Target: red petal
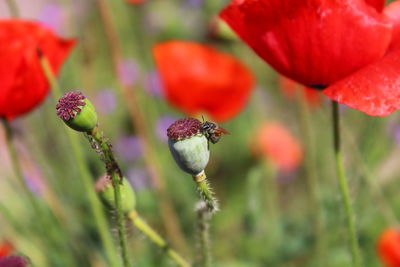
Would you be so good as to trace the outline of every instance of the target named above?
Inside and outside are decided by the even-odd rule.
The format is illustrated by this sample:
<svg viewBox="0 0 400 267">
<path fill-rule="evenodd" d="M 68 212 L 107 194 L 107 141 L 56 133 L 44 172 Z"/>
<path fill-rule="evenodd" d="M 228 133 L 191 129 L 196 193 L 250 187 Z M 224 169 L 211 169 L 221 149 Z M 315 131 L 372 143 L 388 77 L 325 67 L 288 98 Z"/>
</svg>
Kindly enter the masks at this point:
<svg viewBox="0 0 400 267">
<path fill-rule="evenodd" d="M 395 1 L 388 5 L 384 10 L 384 14 L 386 15 L 392 20 L 393 24 L 393 29 L 392 40 L 390 46 L 390 50 L 394 50 L 395 49 L 400 48 L 400 1 Z"/>
<path fill-rule="evenodd" d="M 30 111 L 42 101 L 49 91 L 49 87 L 40 65 L 37 54 L 37 48 L 41 49 L 48 59 L 56 74 L 74 44 L 75 41 L 71 40 L 61 39 L 48 29 L 35 22 L 15 19 L 2 19 L 0 23 L 0 79 L 2 82 L 0 86 L 0 116 L 10 119 Z"/>
<path fill-rule="evenodd" d="M 240 62 L 232 56 L 218 51 L 208 46 L 192 42 L 176 41 L 171 41 L 158 44 L 154 47 L 153 54 L 164 85 L 165 95 L 170 103 L 190 115 L 205 111 L 215 120 L 220 121 L 226 120 L 234 116 L 244 108 L 254 83 L 253 77 L 250 71 Z"/>
<path fill-rule="evenodd" d="M 390 21 L 383 15 L 378 13 L 362 0 L 257 0 L 235 0 L 219 14 L 257 54 L 282 74 L 296 81 L 308 86 L 314 85 L 329 85 L 368 64 L 375 61 L 384 55 L 390 42 L 392 29 Z"/>
<path fill-rule="evenodd" d="M 385 0 L 365 0 L 365 2 L 373 7 L 379 12 L 381 12 L 382 11 L 385 4 Z"/>
<path fill-rule="evenodd" d="M 394 229 L 390 228 L 388 229 L 387 229 L 380 235 L 377 246 L 378 253 L 383 262 L 389 267 L 389 266 L 393 267 L 398 266 L 400 266 L 400 235 L 398 231 Z"/>
<path fill-rule="evenodd" d="M 400 49 L 390 53 L 380 60 L 362 69 L 350 76 L 334 84 L 323 91 L 327 96 L 341 103 L 362 111 L 370 115 L 379 116 L 385 116 L 400 108 Z"/>
</svg>

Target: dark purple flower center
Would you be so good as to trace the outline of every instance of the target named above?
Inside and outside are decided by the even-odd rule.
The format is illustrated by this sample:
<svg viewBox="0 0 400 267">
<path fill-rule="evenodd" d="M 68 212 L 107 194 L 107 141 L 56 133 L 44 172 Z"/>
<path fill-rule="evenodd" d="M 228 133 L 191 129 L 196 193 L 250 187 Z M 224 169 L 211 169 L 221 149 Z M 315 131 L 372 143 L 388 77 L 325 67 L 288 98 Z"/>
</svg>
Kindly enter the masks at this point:
<svg viewBox="0 0 400 267">
<path fill-rule="evenodd" d="M 67 121 L 75 117 L 77 113 L 81 112 L 81 107 L 85 106 L 87 104 L 83 101 L 85 97 L 81 92 L 77 91 L 73 91 L 71 92 L 65 93 L 63 97 L 60 98 L 58 103 L 56 106 L 57 116 L 66 121 Z"/>
<path fill-rule="evenodd" d="M 199 134 L 201 126 L 201 122 L 198 120 L 194 118 L 184 118 L 176 121 L 167 129 L 167 136 L 171 139 L 177 140 L 182 139 L 188 138 L 193 136 Z"/>
</svg>

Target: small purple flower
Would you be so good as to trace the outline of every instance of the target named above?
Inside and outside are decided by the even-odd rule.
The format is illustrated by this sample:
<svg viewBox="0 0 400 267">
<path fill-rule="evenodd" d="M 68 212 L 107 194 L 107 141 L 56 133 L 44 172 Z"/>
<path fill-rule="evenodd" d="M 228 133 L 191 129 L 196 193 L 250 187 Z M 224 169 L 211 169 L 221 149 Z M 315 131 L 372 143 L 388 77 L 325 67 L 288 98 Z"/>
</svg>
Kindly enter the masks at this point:
<svg viewBox="0 0 400 267">
<path fill-rule="evenodd" d="M 178 118 L 173 116 L 168 116 L 161 116 L 158 120 L 156 124 L 156 135 L 159 139 L 161 141 L 166 142 L 168 141 L 168 137 L 166 133 L 169 126 L 175 122 Z"/>
<path fill-rule="evenodd" d="M 195 8 L 199 8 L 203 5 L 204 1 L 205 0 L 186 0 L 186 1 L 190 6 Z"/>
<path fill-rule="evenodd" d="M 150 182 L 148 174 L 146 170 L 141 168 L 136 167 L 132 167 L 128 169 L 127 174 L 127 178 L 130 183 L 135 190 L 136 191 L 151 187 L 151 182 Z"/>
<path fill-rule="evenodd" d="M 137 82 L 139 75 L 139 67 L 135 61 L 131 59 L 126 59 L 122 61 L 121 61 L 118 66 L 118 76 L 121 81 L 124 85 L 133 85 Z"/>
<path fill-rule="evenodd" d="M 131 162 L 136 160 L 137 159 L 142 155 L 142 149 L 140 141 L 138 137 L 130 135 L 131 136 L 125 136 L 120 138 L 117 142 L 115 146 L 115 150 L 118 156 L 123 160 L 127 162 Z"/>
<path fill-rule="evenodd" d="M 64 25 L 65 17 L 63 11 L 63 10 L 60 5 L 53 3 L 52 4 L 48 4 L 44 6 L 38 18 L 39 21 L 49 26 L 54 30 L 59 33 L 62 31 Z"/>
<path fill-rule="evenodd" d="M 163 96 L 163 85 L 159 74 L 158 71 L 154 70 L 153 70 L 148 73 L 148 74 L 145 81 L 145 88 L 146 92 L 153 96 L 154 96 L 162 98 Z"/>
<path fill-rule="evenodd" d="M 116 104 L 116 97 L 114 91 L 111 89 L 103 89 L 98 92 L 94 98 L 94 105 L 96 106 L 97 112 L 106 115 L 111 113 L 115 110 Z"/>
</svg>

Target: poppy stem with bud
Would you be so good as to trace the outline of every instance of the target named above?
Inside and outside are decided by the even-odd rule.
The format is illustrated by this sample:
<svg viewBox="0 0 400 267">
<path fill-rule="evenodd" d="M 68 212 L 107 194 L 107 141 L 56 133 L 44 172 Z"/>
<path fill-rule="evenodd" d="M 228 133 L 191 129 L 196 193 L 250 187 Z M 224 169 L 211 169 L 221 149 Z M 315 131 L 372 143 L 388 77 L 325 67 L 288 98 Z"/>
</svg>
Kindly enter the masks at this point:
<svg viewBox="0 0 400 267">
<path fill-rule="evenodd" d="M 70 144 L 71 150 L 78 168 L 78 170 L 82 179 L 89 202 L 89 205 L 97 226 L 102 244 L 103 244 L 106 256 L 109 261 L 110 266 L 120 266 L 116 251 L 117 251 L 111 235 L 108 229 L 108 224 L 102 209 L 102 207 L 93 188 L 93 184 L 89 169 L 85 163 L 84 165 L 85 160 L 80 147 L 78 137 L 71 132 L 70 130 L 66 129 L 66 133 Z M 53 98 L 56 103 L 61 96 L 62 92 L 48 60 L 39 47 L 37 53 L 43 72 L 52 89 Z"/>
<path fill-rule="evenodd" d="M 125 267 L 130 266 L 127 250 L 127 245 L 125 229 L 125 221 L 124 213 L 122 209 L 122 201 L 120 185 L 123 185 L 123 177 L 119 166 L 115 158 L 109 142 L 103 135 L 99 129 L 98 124 L 96 111 L 90 101 L 79 91 L 66 92 L 63 97 L 60 98 L 56 106 L 57 116 L 63 120 L 65 124 L 76 131 L 85 133 L 93 149 L 100 154 L 101 158 L 104 163 L 106 170 L 108 179 L 111 179 L 113 188 L 115 208 L 117 216 L 117 226 L 122 259 Z"/>
<path fill-rule="evenodd" d="M 332 120 L 333 126 L 334 148 L 336 167 L 337 174 L 339 179 L 339 184 L 340 190 L 342 197 L 342 202 L 346 215 L 347 224 L 349 236 L 351 241 L 351 248 L 352 254 L 353 266 L 357 267 L 361 267 L 361 258 L 357 235 L 355 223 L 355 219 L 354 214 L 352 207 L 349 190 L 348 183 L 344 169 L 342 155 L 340 145 L 340 130 L 339 111 L 338 102 L 332 100 Z"/>
<path fill-rule="evenodd" d="M 123 182 L 123 177 L 119 166 L 115 158 L 110 144 L 100 131 L 97 125 L 91 132 L 87 132 L 87 136 L 94 149 L 100 154 L 105 166 L 108 175 L 111 179 L 114 190 L 114 196 L 115 208 L 117 216 L 117 226 L 119 239 L 119 243 L 121 250 L 122 257 L 124 266 L 130 266 L 130 262 L 127 249 L 127 245 L 125 221 L 125 215 L 122 209 L 121 186 Z"/>
<path fill-rule="evenodd" d="M 218 205 L 208 181 L 204 170 L 208 164 L 210 152 L 209 149 L 209 140 L 204 134 L 202 130 L 202 123 L 198 120 L 194 118 L 184 118 L 174 122 L 167 130 L 168 142 L 170 151 L 179 168 L 192 176 L 196 185 L 201 200 L 196 209 L 198 218 L 199 240 L 199 254 L 201 266 L 206 267 L 211 266 L 211 257 L 209 231 L 209 222 L 213 214 L 218 211 Z"/>
</svg>

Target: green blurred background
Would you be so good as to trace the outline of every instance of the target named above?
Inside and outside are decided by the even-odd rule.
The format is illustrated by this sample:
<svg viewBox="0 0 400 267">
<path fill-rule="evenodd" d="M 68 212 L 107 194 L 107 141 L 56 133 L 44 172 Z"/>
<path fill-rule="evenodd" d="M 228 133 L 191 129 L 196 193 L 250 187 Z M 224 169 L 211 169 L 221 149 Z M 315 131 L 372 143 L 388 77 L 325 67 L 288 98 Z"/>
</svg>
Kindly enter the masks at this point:
<svg viewBox="0 0 400 267">
<path fill-rule="evenodd" d="M 192 178 L 178 169 L 169 152 L 164 131 L 170 122 L 186 115 L 171 107 L 162 96 L 162 88 L 151 54 L 152 45 L 160 41 L 178 39 L 198 41 L 235 55 L 253 70 L 257 84 L 246 107 L 240 114 L 223 125 L 231 134 L 212 147 L 207 173 L 220 201 L 221 211 L 215 215 L 211 222 L 212 244 L 215 266 L 239 267 L 264 266 L 350 266 L 351 258 L 345 222 L 334 166 L 329 103 L 321 97 L 321 105 L 306 110 L 307 120 L 301 107 L 301 98 L 288 99 L 280 92 L 278 75 L 239 40 L 222 40 L 210 35 L 210 24 L 214 16 L 227 4 L 227 0 L 148 0 L 142 4 L 130 4 L 122 0 L 102 1 L 108 18 L 100 13 L 98 1 L 70 1 L 17 0 L 22 17 L 45 22 L 63 37 L 76 37 L 78 42 L 58 77 L 64 91 L 82 90 L 98 109 L 100 124 L 114 146 L 115 152 L 125 174 L 134 187 L 137 195 L 137 209 L 141 215 L 175 246 L 189 260 L 196 258 L 196 216 L 194 210 L 197 197 Z M 98 235 L 88 205 L 87 197 L 62 122 L 56 117 L 54 100 L 50 95 L 42 105 L 31 113 L 12 122 L 21 165 L 27 182 L 51 217 L 46 236 L 38 233 L 38 218 L 32 211 L 14 176 L 5 144 L 4 129 L 0 128 L 0 240 L 10 240 L 19 252 L 29 257 L 35 266 L 106 266 Z M 398 175 L 400 171 L 400 119 L 397 112 L 385 118 L 370 117 L 358 111 L 342 107 L 342 131 L 346 170 L 348 175 L 365 266 L 380 266 L 376 250 L 376 240 L 385 228 L 396 225 L 400 207 Z M 283 171 L 271 166 L 267 159 L 257 157 L 251 152 L 250 143 L 255 140 L 256 130 L 263 122 L 273 120 L 284 124 L 303 145 L 305 159 L 310 147 L 314 154 L 322 217 L 321 248 L 316 253 L 314 217 L 318 214 L 310 200 L 304 160 L 295 171 Z M 184 239 L 167 234 L 165 218 L 160 217 L 161 197 L 154 187 L 143 157 L 143 146 L 131 122 L 118 79 L 129 85 L 136 95 L 145 120 L 151 145 L 155 152 L 153 159 L 166 186 L 167 194 L 176 212 L 178 227 Z M 136 266 L 175 266 L 168 258 L 132 226 L 128 231 L 130 252 Z M 78 136 L 94 180 L 104 172 L 102 164 L 83 136 Z M 119 75 L 115 75 L 112 59 L 113 52 L 107 39 L 104 25 L 116 28 L 115 43 L 119 48 L 123 62 Z M 304 122 L 305 118 L 310 125 L 312 145 L 304 145 Z M 5 2 L 0 2 L 0 16 L 8 17 L 9 13 Z M 114 214 L 107 212 L 107 216 L 113 224 Z"/>
</svg>

